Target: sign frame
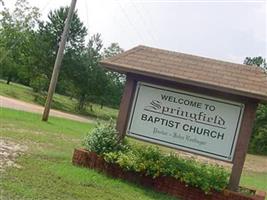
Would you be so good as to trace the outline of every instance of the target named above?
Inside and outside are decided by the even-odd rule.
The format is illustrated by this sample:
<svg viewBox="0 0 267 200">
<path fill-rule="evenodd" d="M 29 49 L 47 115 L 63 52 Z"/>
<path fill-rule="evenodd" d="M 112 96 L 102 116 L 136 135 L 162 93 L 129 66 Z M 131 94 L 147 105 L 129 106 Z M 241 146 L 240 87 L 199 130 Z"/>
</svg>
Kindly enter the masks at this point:
<svg viewBox="0 0 267 200">
<path fill-rule="evenodd" d="M 239 102 L 227 100 L 220 98 L 214 97 L 207 95 L 199 94 L 194 92 L 190 92 L 183 90 L 146 82 L 142 81 L 136 81 L 136 88 L 131 106 L 130 113 L 127 125 L 126 134 L 131 137 L 152 143 L 183 151 L 219 160 L 232 163 L 233 162 L 234 154 L 236 148 L 237 140 L 239 136 L 240 128 L 244 111 L 245 104 Z M 221 155 L 217 153 L 211 151 L 198 149 L 197 146 L 195 148 L 188 146 L 184 143 L 184 144 L 171 142 L 166 140 L 162 140 L 161 138 L 152 137 L 145 135 L 141 132 L 132 132 L 132 124 L 136 109 L 136 104 L 139 99 L 140 91 L 140 87 L 148 87 L 153 88 L 149 90 L 156 90 L 160 95 L 160 91 L 169 92 L 198 99 L 200 101 L 202 100 L 207 101 L 216 102 L 220 105 L 235 106 L 239 109 L 237 114 L 238 118 L 234 128 L 234 133 L 231 139 L 230 143 L 231 148 L 228 155 Z M 145 108 L 144 111 L 148 111 Z"/>
</svg>

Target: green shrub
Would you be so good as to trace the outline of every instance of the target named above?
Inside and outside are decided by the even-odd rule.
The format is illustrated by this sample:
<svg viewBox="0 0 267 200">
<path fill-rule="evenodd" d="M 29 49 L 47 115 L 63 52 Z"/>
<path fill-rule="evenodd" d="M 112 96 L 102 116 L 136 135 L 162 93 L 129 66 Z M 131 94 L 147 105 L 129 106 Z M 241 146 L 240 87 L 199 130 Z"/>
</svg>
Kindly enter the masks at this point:
<svg viewBox="0 0 267 200">
<path fill-rule="evenodd" d="M 249 152 L 254 154 L 267 155 L 267 104 L 259 104 L 256 114 L 256 119 L 254 124 L 252 136 L 250 140 L 249 148 Z"/>
<path fill-rule="evenodd" d="M 111 121 L 107 124 L 98 124 L 86 137 L 83 142 L 88 151 L 95 152 L 100 155 L 103 155 L 105 160 L 110 163 L 115 163 L 125 170 L 137 172 L 154 177 L 163 176 L 170 176 L 178 179 L 188 185 L 199 188 L 207 193 L 213 190 L 220 191 L 226 188 L 228 181 L 229 173 L 223 168 L 217 165 L 213 165 L 201 163 L 193 159 L 188 159 L 182 158 L 173 153 L 168 155 L 164 154 L 156 147 L 149 146 L 131 145 L 127 144 L 125 139 L 123 142 L 118 142 L 117 133 L 114 123 Z"/>
<path fill-rule="evenodd" d="M 47 77 L 43 74 L 39 75 L 33 78 L 32 79 L 30 82 L 30 86 L 32 87 L 34 92 L 39 92 L 46 91 L 48 87 L 49 81 Z"/>
<path fill-rule="evenodd" d="M 213 190 L 221 191 L 226 188 L 228 181 L 229 173 L 223 168 L 216 165 L 212 165 L 204 164 L 192 159 L 185 159 L 178 156 L 174 154 L 166 155 L 160 152 L 158 148 L 149 146 L 134 146 L 132 145 L 125 151 L 112 152 L 104 154 L 104 158 L 107 162 L 112 163 L 116 163 L 125 170 L 139 172 L 153 177 L 164 176 L 171 176 L 183 182 L 188 185 L 200 188 L 202 190 L 207 193 Z"/>
<path fill-rule="evenodd" d="M 252 152 L 258 154 L 267 155 L 267 125 L 265 125 L 257 130 L 257 135 L 256 133 L 252 140 L 250 146 Z"/>
<path fill-rule="evenodd" d="M 92 152 L 94 152 L 100 155 L 104 154 L 105 153 L 117 151 L 122 150 L 127 146 L 118 141 L 117 134 L 118 136 L 116 129 L 115 130 L 115 125 L 113 121 L 108 122 L 110 123 L 101 123 L 103 124 L 98 123 L 96 127 L 90 131 L 88 135 L 84 138 L 83 143 L 86 149 Z"/>
</svg>

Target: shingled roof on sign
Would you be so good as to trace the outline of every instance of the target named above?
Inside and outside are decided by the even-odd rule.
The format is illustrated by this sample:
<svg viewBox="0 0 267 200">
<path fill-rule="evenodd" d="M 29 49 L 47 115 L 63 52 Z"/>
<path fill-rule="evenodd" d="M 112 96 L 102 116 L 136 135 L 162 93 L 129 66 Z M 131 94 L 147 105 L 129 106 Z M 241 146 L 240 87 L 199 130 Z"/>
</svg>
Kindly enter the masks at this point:
<svg viewBox="0 0 267 200">
<path fill-rule="evenodd" d="M 267 102 L 267 73 L 259 67 L 233 63 L 212 59 L 176 52 L 143 46 L 138 46 L 116 56 L 102 60 L 101 63 L 104 67 L 124 73 L 134 73 L 162 79 L 193 85 L 239 95 L 256 99 Z"/>
</svg>

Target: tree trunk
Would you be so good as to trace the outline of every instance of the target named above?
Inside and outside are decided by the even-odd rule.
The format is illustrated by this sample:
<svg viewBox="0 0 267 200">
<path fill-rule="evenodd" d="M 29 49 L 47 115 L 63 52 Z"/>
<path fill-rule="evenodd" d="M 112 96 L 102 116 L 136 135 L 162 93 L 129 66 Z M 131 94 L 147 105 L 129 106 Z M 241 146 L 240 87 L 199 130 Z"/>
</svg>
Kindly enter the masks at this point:
<svg viewBox="0 0 267 200">
<path fill-rule="evenodd" d="M 6 84 L 10 84 L 12 77 L 10 76 L 8 76 Z"/>
<path fill-rule="evenodd" d="M 94 105 L 90 104 L 90 111 L 93 112 L 93 106 Z"/>
<path fill-rule="evenodd" d="M 85 101 L 85 95 L 83 95 L 85 94 L 81 95 L 79 99 L 78 110 L 80 111 L 84 109 Z"/>
</svg>

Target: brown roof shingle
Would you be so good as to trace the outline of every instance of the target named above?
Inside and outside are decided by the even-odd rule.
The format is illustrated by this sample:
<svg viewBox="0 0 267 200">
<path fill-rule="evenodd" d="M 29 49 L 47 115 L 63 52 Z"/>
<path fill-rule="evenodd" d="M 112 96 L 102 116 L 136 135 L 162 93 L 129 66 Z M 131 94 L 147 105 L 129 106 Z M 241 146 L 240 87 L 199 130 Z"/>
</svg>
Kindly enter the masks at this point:
<svg viewBox="0 0 267 200">
<path fill-rule="evenodd" d="M 181 53 L 164 50 L 143 46 L 138 46 L 116 56 L 102 60 L 101 63 L 104 67 L 109 68 L 124 73 L 130 72 L 133 73 L 170 80 L 217 90 L 248 97 L 254 98 L 263 101 L 267 102 L 267 72 L 258 67 L 232 63 Z"/>
</svg>

